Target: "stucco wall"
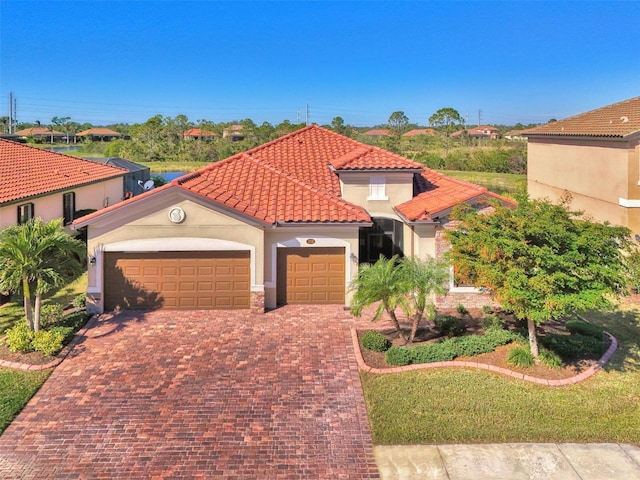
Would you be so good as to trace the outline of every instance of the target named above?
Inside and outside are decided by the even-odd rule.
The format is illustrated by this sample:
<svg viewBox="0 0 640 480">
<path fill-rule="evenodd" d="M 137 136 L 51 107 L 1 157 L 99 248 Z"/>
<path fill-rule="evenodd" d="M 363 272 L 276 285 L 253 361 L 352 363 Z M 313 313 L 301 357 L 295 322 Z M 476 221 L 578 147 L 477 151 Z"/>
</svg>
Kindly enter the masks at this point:
<svg viewBox="0 0 640 480">
<path fill-rule="evenodd" d="M 265 282 L 265 307 L 274 308 L 277 304 L 276 290 L 277 286 L 277 249 L 289 247 L 345 247 L 345 305 L 349 304 L 351 296 L 348 290 L 352 279 L 357 275 L 358 263 L 357 257 L 358 251 L 358 226 L 310 226 L 305 228 L 295 227 L 283 227 L 267 231 L 265 237 L 265 264 L 264 268 Z"/>
<path fill-rule="evenodd" d="M 533 198 L 548 198 L 553 201 L 559 200 L 566 192 L 570 192 L 572 197 L 571 207 L 580 210 L 597 221 L 608 221 L 614 224 L 628 226 L 638 233 L 640 226 L 640 147 L 632 142 L 605 140 L 597 141 L 530 138 L 528 144 L 528 174 L 527 185 L 529 195 Z"/>
<path fill-rule="evenodd" d="M 88 227 L 88 255 L 95 258 L 95 265 L 89 267 L 88 293 L 95 301 L 100 312 L 102 304 L 102 279 L 103 255 L 105 251 L 232 250 L 238 249 L 251 250 L 251 292 L 264 292 L 264 272 L 261 266 L 264 260 L 264 231 L 261 226 L 253 225 L 222 212 L 210 209 L 191 200 L 169 195 L 158 195 L 156 199 L 138 205 L 121 208 L 111 216 L 106 215 Z M 184 221 L 177 224 L 170 221 L 168 213 L 173 207 L 180 207 L 186 214 Z"/>
<path fill-rule="evenodd" d="M 121 201 L 123 197 L 123 181 L 122 176 L 102 182 L 70 189 L 44 196 L 22 200 L 0 208 L 0 229 L 9 226 L 17 224 L 17 207 L 22 204 L 33 203 L 35 216 L 41 218 L 45 221 L 63 217 L 63 194 L 70 192 L 75 192 L 76 210 L 91 209 L 98 210 Z"/>
<path fill-rule="evenodd" d="M 340 176 L 342 196 L 345 200 L 365 208 L 372 216 L 376 216 L 374 212 L 395 215 L 393 207 L 411 199 L 413 195 L 413 173 L 371 172 L 341 172 Z M 385 187 L 387 200 L 370 200 L 370 177 L 385 177 Z"/>
</svg>

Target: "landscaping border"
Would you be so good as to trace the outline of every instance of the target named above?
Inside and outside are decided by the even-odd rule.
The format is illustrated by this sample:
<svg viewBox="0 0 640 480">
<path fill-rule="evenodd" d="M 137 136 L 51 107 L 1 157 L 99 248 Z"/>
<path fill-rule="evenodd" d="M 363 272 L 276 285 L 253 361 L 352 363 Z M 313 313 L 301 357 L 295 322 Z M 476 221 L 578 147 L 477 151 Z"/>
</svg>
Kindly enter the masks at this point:
<svg viewBox="0 0 640 480">
<path fill-rule="evenodd" d="M 0 359 L 0 367 L 11 368 L 11 369 L 27 371 L 39 371 L 55 367 L 61 363 L 69 354 L 85 335 L 86 331 L 93 326 L 98 316 L 92 315 L 87 321 L 83 327 L 75 333 L 74 337 L 56 356 L 53 360 L 44 364 L 28 364 L 4 360 Z"/>
<path fill-rule="evenodd" d="M 483 369 L 533 383 L 549 386 L 564 386 L 578 383 L 592 376 L 606 364 L 617 349 L 618 343 L 616 338 L 608 332 L 603 332 L 610 338 L 610 346 L 600 359 L 592 366 L 578 375 L 569 378 L 557 380 L 551 380 L 535 377 L 504 368 L 478 362 L 464 361 L 447 361 L 417 364 L 382 369 L 368 366 L 365 362 L 362 354 L 357 332 L 355 328 L 351 327 L 351 334 L 359 370 L 377 374 L 398 373 L 402 372 L 432 368 L 462 367 Z"/>
</svg>

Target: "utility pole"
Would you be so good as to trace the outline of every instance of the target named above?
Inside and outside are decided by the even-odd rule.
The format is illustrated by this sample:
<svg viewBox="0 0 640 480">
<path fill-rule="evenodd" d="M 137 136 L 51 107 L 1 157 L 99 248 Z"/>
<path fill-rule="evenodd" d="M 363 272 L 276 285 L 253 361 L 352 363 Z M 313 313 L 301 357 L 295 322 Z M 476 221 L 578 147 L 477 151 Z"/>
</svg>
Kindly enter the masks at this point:
<svg viewBox="0 0 640 480">
<path fill-rule="evenodd" d="M 478 112 L 478 128 L 481 124 L 481 109 L 479 109 Z"/>
<path fill-rule="evenodd" d="M 8 130 L 7 134 L 12 134 L 13 132 L 12 131 L 14 119 L 14 105 L 15 105 L 12 92 L 10 92 L 9 95 L 9 113 Z"/>
<path fill-rule="evenodd" d="M 309 123 L 309 104 L 306 104 L 306 124 L 308 127 Z"/>
</svg>

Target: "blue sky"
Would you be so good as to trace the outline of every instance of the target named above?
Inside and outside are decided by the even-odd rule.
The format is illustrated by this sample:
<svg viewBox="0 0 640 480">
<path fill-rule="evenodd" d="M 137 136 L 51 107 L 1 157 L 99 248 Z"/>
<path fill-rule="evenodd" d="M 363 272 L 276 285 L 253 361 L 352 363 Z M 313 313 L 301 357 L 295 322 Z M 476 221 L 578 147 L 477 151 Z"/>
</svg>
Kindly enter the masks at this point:
<svg viewBox="0 0 640 480">
<path fill-rule="evenodd" d="M 250 118 L 256 122 L 305 121 L 307 104 L 310 122 L 325 124 L 340 115 L 350 125 L 365 126 L 386 123 L 391 112 L 403 110 L 411 122 L 426 125 L 428 117 L 442 107 L 454 107 L 471 123 L 488 124 L 540 123 L 565 117 L 640 95 L 640 1 L 513 1 L 509 2 L 325 1 L 57 1 L 1 0 L 0 5 L 0 115 L 8 115 L 9 91 L 16 97 L 18 121 L 49 123 L 53 116 L 70 116 L 72 120 L 100 125 L 120 122 L 137 123 L 159 113 L 165 116 L 186 115 L 193 121 L 205 119 L 217 122 Z"/>
</svg>

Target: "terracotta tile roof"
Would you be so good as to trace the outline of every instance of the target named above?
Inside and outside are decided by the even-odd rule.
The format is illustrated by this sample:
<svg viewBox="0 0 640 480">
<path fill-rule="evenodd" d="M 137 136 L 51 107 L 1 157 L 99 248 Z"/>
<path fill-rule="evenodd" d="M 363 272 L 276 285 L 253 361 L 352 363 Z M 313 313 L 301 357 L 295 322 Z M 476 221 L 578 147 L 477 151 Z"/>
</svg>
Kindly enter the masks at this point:
<svg viewBox="0 0 640 480">
<path fill-rule="evenodd" d="M 33 128 L 28 128 L 15 132 L 15 135 L 20 136 L 26 137 L 31 136 L 49 136 L 53 134 L 54 136 L 65 135 L 61 132 L 56 131 L 50 129 L 46 127 L 31 127 Z"/>
<path fill-rule="evenodd" d="M 371 136 L 386 136 L 390 135 L 390 131 L 387 129 L 373 129 L 364 133 L 364 135 Z"/>
<path fill-rule="evenodd" d="M 95 127 L 83 131 L 76 134 L 78 136 L 85 136 L 89 135 L 102 136 L 121 136 L 121 134 L 117 132 L 107 128 L 101 127 Z"/>
<path fill-rule="evenodd" d="M 262 161 L 247 154 L 240 154 L 173 181 L 183 188 L 267 223 L 312 222 L 369 222 L 370 218 L 365 210 L 325 191 L 300 181 Z"/>
<path fill-rule="evenodd" d="M 22 199 L 118 177 L 127 173 L 125 170 L 108 165 L 103 165 L 87 160 L 0 139 L 0 204 L 15 201 Z"/>
<path fill-rule="evenodd" d="M 522 131 L 522 135 L 529 136 L 549 135 L 558 136 L 577 136 L 610 137 L 624 138 L 640 131 L 640 96 L 623 101 L 571 117 Z"/>
<path fill-rule="evenodd" d="M 423 170 L 423 165 L 377 147 L 363 145 L 336 159 L 331 160 L 331 165 L 337 170 L 416 170 Z"/>
<path fill-rule="evenodd" d="M 412 137 L 422 135 L 435 135 L 436 131 L 435 130 L 431 128 L 426 128 L 428 129 L 414 129 L 407 132 L 403 134 L 403 137 Z"/>
<path fill-rule="evenodd" d="M 450 209 L 461 203 L 490 198 L 494 198 L 509 204 L 514 204 L 513 201 L 489 191 L 484 187 L 465 181 L 450 177 L 430 169 L 425 169 L 421 175 L 416 177 L 416 186 L 419 192 L 414 198 L 395 207 L 397 212 L 410 221 L 435 221 L 440 214 L 445 213 Z"/>
<path fill-rule="evenodd" d="M 183 135 L 185 137 L 215 137 L 216 133 L 209 131 L 203 130 L 199 128 L 193 128 L 184 132 Z"/>
</svg>

